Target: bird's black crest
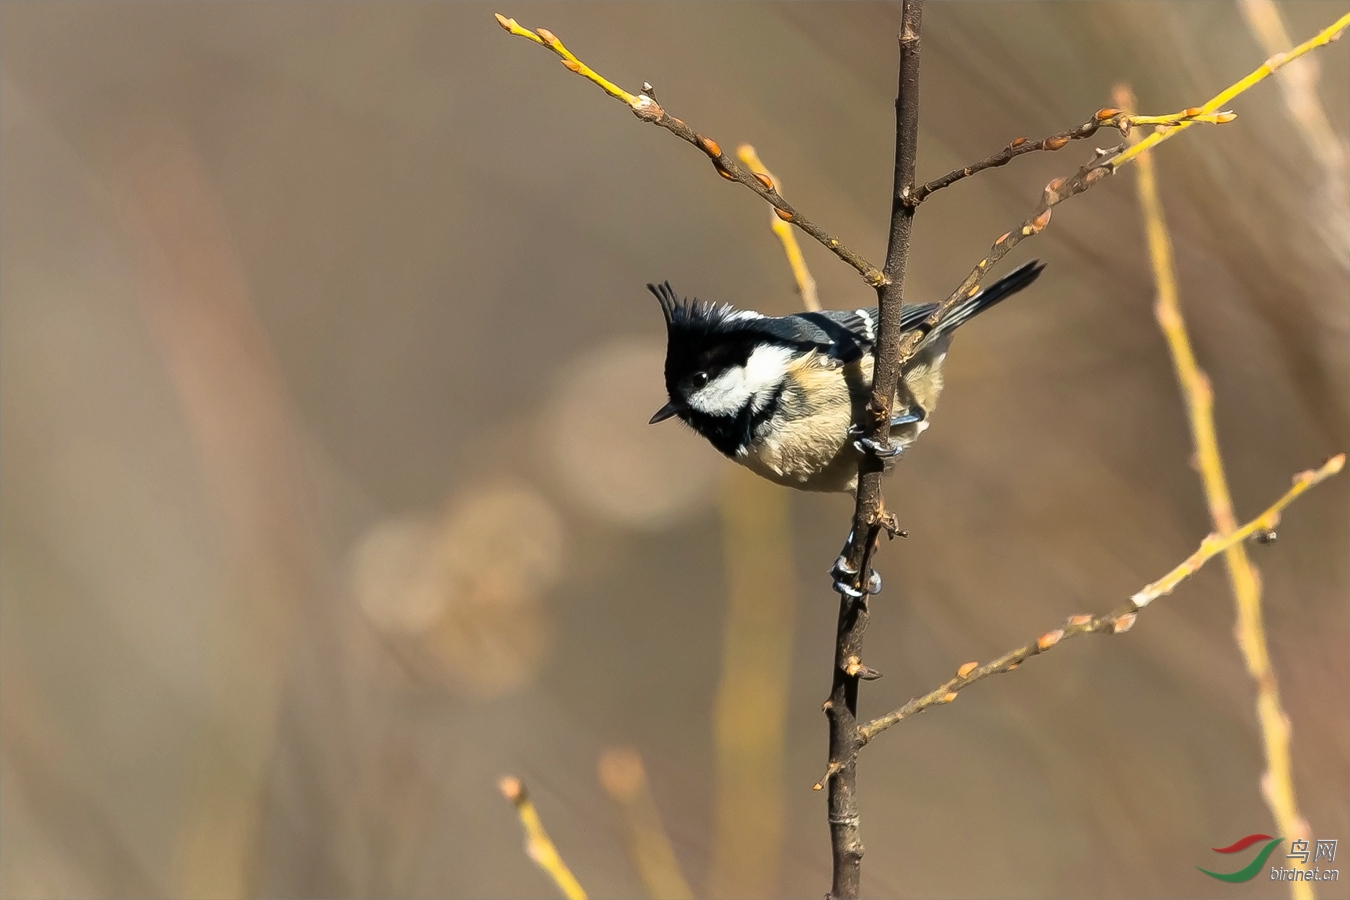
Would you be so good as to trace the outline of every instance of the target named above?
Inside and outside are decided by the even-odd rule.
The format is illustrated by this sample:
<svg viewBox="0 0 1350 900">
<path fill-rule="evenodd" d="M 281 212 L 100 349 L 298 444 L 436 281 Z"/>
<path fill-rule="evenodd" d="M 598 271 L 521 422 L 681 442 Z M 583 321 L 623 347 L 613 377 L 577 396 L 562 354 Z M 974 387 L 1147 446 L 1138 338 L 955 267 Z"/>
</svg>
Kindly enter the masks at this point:
<svg viewBox="0 0 1350 900">
<path fill-rule="evenodd" d="M 660 284 L 647 284 L 647 288 L 657 299 L 668 327 L 673 330 L 706 332 L 722 322 L 735 311 L 731 306 L 723 304 L 715 304 L 696 299 L 680 299 L 669 282 L 665 281 Z"/>
</svg>

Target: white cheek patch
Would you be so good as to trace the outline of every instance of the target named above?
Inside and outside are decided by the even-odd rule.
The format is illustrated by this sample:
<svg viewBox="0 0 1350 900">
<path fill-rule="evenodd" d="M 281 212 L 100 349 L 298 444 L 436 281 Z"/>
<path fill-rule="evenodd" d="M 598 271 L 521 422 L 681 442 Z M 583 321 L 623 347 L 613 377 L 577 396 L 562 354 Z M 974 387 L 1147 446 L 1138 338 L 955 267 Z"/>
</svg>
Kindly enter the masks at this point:
<svg viewBox="0 0 1350 900">
<path fill-rule="evenodd" d="M 784 379 L 794 351 L 787 347 L 766 344 L 755 348 L 745 366 L 730 367 L 688 398 L 689 405 L 697 411 L 710 415 L 735 415 L 748 405 L 759 411 Z"/>
</svg>

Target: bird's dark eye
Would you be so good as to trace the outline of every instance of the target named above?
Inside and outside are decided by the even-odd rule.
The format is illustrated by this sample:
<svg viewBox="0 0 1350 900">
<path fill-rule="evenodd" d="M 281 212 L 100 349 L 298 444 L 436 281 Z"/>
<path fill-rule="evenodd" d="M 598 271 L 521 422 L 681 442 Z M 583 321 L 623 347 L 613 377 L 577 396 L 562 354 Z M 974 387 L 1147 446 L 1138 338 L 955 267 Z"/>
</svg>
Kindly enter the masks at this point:
<svg viewBox="0 0 1350 900">
<path fill-rule="evenodd" d="M 708 383 L 709 377 L 707 373 L 701 371 L 693 374 L 691 381 L 693 388 L 696 390 L 700 389 Z"/>
</svg>

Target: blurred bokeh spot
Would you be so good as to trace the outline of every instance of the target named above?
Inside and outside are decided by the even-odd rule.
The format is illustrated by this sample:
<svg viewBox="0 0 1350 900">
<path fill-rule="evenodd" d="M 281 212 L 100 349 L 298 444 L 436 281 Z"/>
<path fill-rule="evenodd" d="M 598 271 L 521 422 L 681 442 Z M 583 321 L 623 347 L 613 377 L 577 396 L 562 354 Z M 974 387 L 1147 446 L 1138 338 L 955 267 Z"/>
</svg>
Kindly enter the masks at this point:
<svg viewBox="0 0 1350 900">
<path fill-rule="evenodd" d="M 525 484 L 504 482 L 476 489 L 453 501 L 446 513 L 436 517 L 412 514 L 379 521 L 364 534 L 352 554 L 352 591 L 361 611 L 419 676 L 445 682 L 454 691 L 478 697 L 510 692 L 532 681 L 545 657 L 549 628 L 542 600 L 560 576 L 565 558 L 562 522 L 549 502 Z"/>
<path fill-rule="evenodd" d="M 724 471 L 718 455 L 674 420 L 655 427 L 647 424 L 647 417 L 666 402 L 663 372 L 665 348 L 658 340 L 622 337 L 589 349 L 566 367 L 549 403 L 548 449 L 564 490 L 585 510 L 603 519 L 629 527 L 656 530 L 666 528 L 709 506 L 718 475 Z"/>
</svg>

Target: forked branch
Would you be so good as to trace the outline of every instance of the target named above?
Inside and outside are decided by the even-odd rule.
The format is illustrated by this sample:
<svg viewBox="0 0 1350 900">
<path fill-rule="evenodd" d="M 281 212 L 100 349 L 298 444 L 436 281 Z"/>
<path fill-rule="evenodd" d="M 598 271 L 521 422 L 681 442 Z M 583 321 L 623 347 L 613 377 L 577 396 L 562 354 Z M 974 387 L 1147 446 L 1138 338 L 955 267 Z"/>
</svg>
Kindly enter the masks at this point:
<svg viewBox="0 0 1350 900">
<path fill-rule="evenodd" d="M 1286 53 L 1273 56 L 1246 76 L 1228 87 L 1199 107 L 1192 107 L 1170 116 L 1136 116 L 1114 109 L 1102 109 L 1097 115 L 1110 114 L 1102 124 L 1113 123 L 1124 132 L 1137 125 L 1154 125 L 1155 132 L 1131 146 L 1122 145 L 1109 149 L 1096 151 L 1096 157 L 1071 177 L 1055 179 L 1046 186 L 1039 204 L 1016 230 L 1004 233 L 958 286 L 925 321 L 927 328 L 916 330 L 909 335 L 901 349 L 902 362 L 909 360 L 923 336 L 964 299 L 976 293 L 988 271 L 1020 242 L 1039 233 L 1048 225 L 1053 207 L 1073 196 L 1082 193 L 1150 148 L 1199 123 L 1224 124 L 1236 117 L 1222 108 L 1232 100 L 1293 60 L 1312 50 L 1337 40 L 1350 23 L 1350 14 L 1346 14 L 1313 37 Z M 1075 133 L 1075 129 L 1054 137 Z"/>
<path fill-rule="evenodd" d="M 1074 128 L 1054 134 L 1035 142 L 1028 141 L 1025 137 L 1017 137 L 999 152 L 979 162 L 954 170 L 915 189 L 911 202 L 918 206 L 932 193 L 985 170 L 1005 165 L 1018 156 L 1040 151 L 1057 151 L 1073 141 L 1093 137 L 1102 127 L 1114 127 L 1127 135 L 1135 125 L 1177 125 L 1183 122 L 1192 123 L 1225 124 L 1234 120 L 1237 116 L 1231 112 L 1207 113 L 1198 108 L 1191 108 L 1169 116 L 1144 116 L 1134 115 L 1117 108 L 1104 108 L 1095 113 L 1091 120 Z"/>
</svg>

